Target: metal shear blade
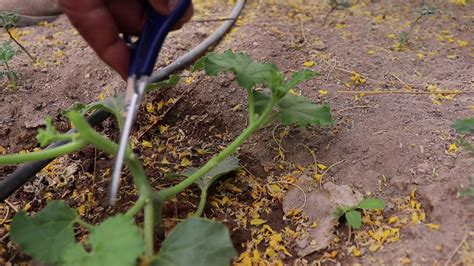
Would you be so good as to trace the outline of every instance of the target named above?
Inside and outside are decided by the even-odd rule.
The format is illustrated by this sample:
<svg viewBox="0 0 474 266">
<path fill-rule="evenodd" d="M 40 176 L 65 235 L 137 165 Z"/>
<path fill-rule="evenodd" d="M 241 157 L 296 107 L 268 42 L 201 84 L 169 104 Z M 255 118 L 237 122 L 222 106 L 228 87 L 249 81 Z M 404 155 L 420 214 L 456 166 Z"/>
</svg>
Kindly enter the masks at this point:
<svg viewBox="0 0 474 266">
<path fill-rule="evenodd" d="M 169 16 L 160 16 L 147 1 L 144 1 L 147 12 L 144 28 L 142 33 L 135 43 L 131 43 L 130 38 L 125 38 L 129 43 L 131 47 L 131 58 L 129 68 L 129 78 L 128 80 L 124 111 L 125 123 L 120 137 L 119 150 L 117 154 L 113 172 L 109 195 L 110 204 L 114 206 L 120 182 L 120 175 L 125 157 L 132 126 L 137 114 L 140 103 L 143 96 L 148 82 L 148 78 L 152 72 L 162 45 L 167 35 L 172 29 L 175 24 L 183 17 L 188 9 L 191 5 L 191 0 L 181 0 Z"/>
</svg>

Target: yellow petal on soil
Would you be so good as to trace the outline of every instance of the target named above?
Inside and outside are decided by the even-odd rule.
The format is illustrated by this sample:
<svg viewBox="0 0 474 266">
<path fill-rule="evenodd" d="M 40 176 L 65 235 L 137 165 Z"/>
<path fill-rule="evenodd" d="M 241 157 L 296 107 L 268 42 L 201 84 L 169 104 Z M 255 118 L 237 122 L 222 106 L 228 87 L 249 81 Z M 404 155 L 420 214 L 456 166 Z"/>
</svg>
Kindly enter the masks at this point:
<svg viewBox="0 0 474 266">
<path fill-rule="evenodd" d="M 375 252 L 376 251 L 381 247 L 381 244 L 376 243 L 372 243 L 369 247 L 369 249 L 371 252 Z"/>
<path fill-rule="evenodd" d="M 189 159 L 185 158 L 183 158 L 180 163 L 180 166 L 185 167 L 191 166 L 192 164 L 192 163 Z"/>
<path fill-rule="evenodd" d="M 322 96 L 329 94 L 328 93 L 328 91 L 326 90 L 319 90 L 319 95 Z"/>
<path fill-rule="evenodd" d="M 157 105 L 157 110 L 161 110 L 164 106 L 165 105 L 164 101 L 159 101 Z"/>
<path fill-rule="evenodd" d="M 318 162 L 317 167 L 321 170 L 326 170 L 328 167 L 326 165 L 319 163 Z"/>
<path fill-rule="evenodd" d="M 271 241 L 280 242 L 283 240 L 282 235 L 279 233 L 275 234 L 274 233 L 271 237 L 270 235 L 270 239 Z"/>
<path fill-rule="evenodd" d="M 250 222 L 251 225 L 261 225 L 266 223 L 267 221 L 260 218 L 255 218 L 257 219 L 252 219 Z"/>
<path fill-rule="evenodd" d="M 360 249 L 356 248 L 355 247 L 352 251 L 353 255 L 356 257 L 360 257 L 362 254 Z"/>
<path fill-rule="evenodd" d="M 166 102 L 165 104 L 166 106 L 171 105 L 175 103 L 175 99 L 173 98 L 169 98 Z"/>
<path fill-rule="evenodd" d="M 426 58 L 425 57 L 424 53 L 420 52 L 418 54 L 417 52 L 418 59 L 422 60 L 422 59 Z"/>
<path fill-rule="evenodd" d="M 456 143 L 453 143 L 449 145 L 447 152 L 450 153 L 456 153 L 458 151 L 458 147 Z"/>
<path fill-rule="evenodd" d="M 155 113 L 156 109 L 154 105 L 151 103 L 147 103 L 146 107 L 146 111 L 149 113 Z"/>
<path fill-rule="evenodd" d="M 261 261 L 261 256 L 260 252 L 256 249 L 255 248 L 252 252 L 253 258 L 252 257 L 253 262 L 258 263 Z"/>
<path fill-rule="evenodd" d="M 144 141 L 146 140 L 142 141 L 141 146 L 147 148 L 151 148 L 153 147 L 152 142 L 148 141 Z"/>
<path fill-rule="evenodd" d="M 439 229 L 441 225 L 439 224 L 427 223 L 429 224 L 425 224 L 425 226 L 429 228 L 434 230 L 438 230 Z"/>
<path fill-rule="evenodd" d="M 464 41 L 458 40 L 457 43 L 460 47 L 466 47 L 470 44 L 469 43 L 468 41 Z"/>
<path fill-rule="evenodd" d="M 276 255 L 276 254 L 275 250 L 269 247 L 269 249 L 268 247 L 265 251 L 265 256 L 270 257 L 272 257 Z"/>
<path fill-rule="evenodd" d="M 160 125 L 159 129 L 160 131 L 160 133 L 165 133 L 169 128 L 169 126 L 165 125 Z"/>
<path fill-rule="evenodd" d="M 241 189 L 234 185 L 229 183 L 225 183 L 225 187 L 229 190 L 235 193 L 242 193 L 243 191 Z"/>
<path fill-rule="evenodd" d="M 389 224 L 393 224 L 398 222 L 399 221 L 399 217 L 395 216 L 393 216 L 389 218 L 388 221 Z"/>
<path fill-rule="evenodd" d="M 252 259 L 250 253 L 247 251 L 246 251 L 242 253 L 241 254 L 238 260 L 235 264 L 237 266 L 252 266 Z"/>
<path fill-rule="evenodd" d="M 26 212 L 31 208 L 31 204 L 29 203 L 30 202 L 26 203 L 26 205 L 21 209 Z"/>
<path fill-rule="evenodd" d="M 320 182 L 321 182 L 322 178 L 323 178 L 323 174 L 316 173 L 315 172 L 313 176 L 315 180 L 315 181 Z"/>
<path fill-rule="evenodd" d="M 80 205 L 77 209 L 77 210 L 79 214 L 80 215 L 84 215 L 84 214 L 86 210 L 86 206 L 83 204 L 84 205 Z"/>
<path fill-rule="evenodd" d="M 306 67 L 313 67 L 314 66 L 316 62 L 314 61 L 307 61 L 303 63 L 303 66 Z"/>
</svg>

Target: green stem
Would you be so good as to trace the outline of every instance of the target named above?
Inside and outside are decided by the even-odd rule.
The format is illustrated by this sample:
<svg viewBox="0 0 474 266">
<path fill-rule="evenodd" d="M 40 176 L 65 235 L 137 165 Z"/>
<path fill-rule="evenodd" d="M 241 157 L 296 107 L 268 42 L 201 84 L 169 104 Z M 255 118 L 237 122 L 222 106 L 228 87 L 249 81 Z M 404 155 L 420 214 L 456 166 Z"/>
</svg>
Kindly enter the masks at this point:
<svg viewBox="0 0 474 266">
<path fill-rule="evenodd" d="M 134 216 L 142 209 L 145 204 L 147 200 L 147 198 L 142 196 L 140 196 L 138 200 L 135 203 L 133 207 L 129 209 L 125 215 L 130 218 Z"/>
<path fill-rule="evenodd" d="M 248 101 L 248 116 L 249 124 L 251 124 L 255 123 L 255 118 L 256 120 L 255 113 L 255 107 L 253 91 L 252 89 L 246 89 Z"/>
<path fill-rule="evenodd" d="M 79 224 L 81 226 L 89 230 L 89 231 L 93 229 L 94 226 L 84 221 L 79 218 L 77 218 L 75 222 Z"/>
<path fill-rule="evenodd" d="M 158 192 L 158 195 L 165 200 L 169 200 L 189 186 L 204 175 L 224 159 L 229 156 L 237 150 L 243 143 L 246 140 L 263 124 L 275 105 L 278 100 L 272 97 L 272 100 L 268 104 L 262 114 L 254 123 L 250 123 L 248 127 L 228 146 L 222 151 L 218 154 L 212 158 L 203 166 L 193 174 L 178 184 L 174 186 Z"/>
<path fill-rule="evenodd" d="M 151 259 L 154 253 L 153 243 L 154 227 L 153 218 L 154 220 L 154 214 L 153 201 L 149 200 L 147 200 L 144 209 L 144 231 L 145 249 L 145 253 L 147 257 Z"/>
<path fill-rule="evenodd" d="M 66 115 L 76 127 L 80 134 L 83 139 L 86 139 L 93 145 L 97 148 L 102 150 L 109 154 L 114 155 L 118 152 L 118 145 L 107 138 L 101 135 L 92 128 L 81 114 L 77 112 L 70 111 Z M 142 197 L 149 198 L 152 193 L 152 189 L 149 183 L 146 178 L 144 171 L 140 163 L 129 147 L 128 147 L 126 151 L 125 162 L 127 165 L 134 178 L 135 183 Z"/>
<path fill-rule="evenodd" d="M 202 191 L 198 208 L 193 215 L 193 216 L 198 217 L 202 216 L 202 214 L 204 210 L 206 202 L 207 196 L 207 188 L 206 190 L 202 190 Z"/>
<path fill-rule="evenodd" d="M 78 140 L 71 142 L 55 148 L 47 149 L 41 151 L 28 153 L 14 154 L 7 155 L 3 156 L 0 156 L 0 164 L 15 164 L 33 161 L 36 161 L 50 159 L 74 152 L 80 149 L 85 146 L 87 142 L 83 140 Z"/>
</svg>

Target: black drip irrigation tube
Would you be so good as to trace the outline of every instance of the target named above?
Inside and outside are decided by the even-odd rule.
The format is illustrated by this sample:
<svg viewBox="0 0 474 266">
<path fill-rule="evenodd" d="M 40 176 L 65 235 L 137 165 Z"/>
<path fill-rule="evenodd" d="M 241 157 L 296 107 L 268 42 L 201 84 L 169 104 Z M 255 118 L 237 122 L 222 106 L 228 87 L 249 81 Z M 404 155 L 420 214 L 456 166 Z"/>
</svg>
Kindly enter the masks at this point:
<svg viewBox="0 0 474 266">
<path fill-rule="evenodd" d="M 150 82 L 158 82 L 163 80 L 172 74 L 192 64 L 199 56 L 204 54 L 209 48 L 217 43 L 234 24 L 245 4 L 246 0 L 238 0 L 231 12 L 228 18 L 216 31 L 197 46 L 184 55 L 180 57 L 172 63 L 161 69 L 151 76 Z M 34 178 L 36 174 L 49 164 L 53 159 L 48 159 L 27 163 L 22 165 L 11 174 L 7 176 L 4 180 L 0 181 L 0 201 L 4 201 L 8 197 L 27 182 Z M 92 127 L 100 124 L 111 115 L 104 111 L 97 111 L 87 118 L 87 120 Z M 54 148 L 65 144 L 67 142 L 56 142 L 49 145 L 46 149 Z M 70 133 L 74 133 L 74 129 L 67 132 Z"/>
</svg>

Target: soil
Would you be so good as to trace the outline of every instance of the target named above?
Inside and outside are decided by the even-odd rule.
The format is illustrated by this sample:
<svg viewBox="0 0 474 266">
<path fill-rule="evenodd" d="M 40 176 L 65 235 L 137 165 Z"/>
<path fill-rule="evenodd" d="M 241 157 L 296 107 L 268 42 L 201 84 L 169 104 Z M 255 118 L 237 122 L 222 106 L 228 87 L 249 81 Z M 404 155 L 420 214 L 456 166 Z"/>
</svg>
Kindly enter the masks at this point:
<svg viewBox="0 0 474 266">
<path fill-rule="evenodd" d="M 332 11 L 325 1 L 295 1 L 289 3 L 249 3 L 236 25 L 214 50 L 244 51 L 257 61 L 271 61 L 287 74 L 306 66 L 321 73 L 320 77 L 304 83 L 294 90 L 318 103 L 329 102 L 335 125 L 330 128 L 286 128 L 275 123 L 260 130 L 239 151 L 239 159 L 245 170 L 222 181 L 210 194 L 210 202 L 222 202 L 223 196 L 228 196 L 233 204 L 210 204 L 205 211 L 206 217 L 215 217 L 228 225 L 241 262 L 247 251 L 255 249 L 264 254 L 269 242 L 253 245 L 261 229 L 248 223 L 255 215 L 255 209 L 261 208 L 261 216 L 274 231 L 283 232 L 286 227 L 299 231 L 298 223 L 286 216 L 281 207 L 282 196 L 262 195 L 255 197 L 256 189 L 276 184 L 285 192 L 300 176 L 313 176 L 317 163 L 329 166 L 321 181 L 347 185 L 367 196 L 382 198 L 388 204 L 382 219 L 402 215 L 399 200 L 418 201 L 426 218 L 415 223 L 388 225 L 400 228 L 399 239 L 391 243 L 385 242 L 375 251 L 371 251 L 351 236 L 344 225 L 337 227 L 339 242 L 304 258 L 298 258 L 294 241 L 285 237 L 285 245 L 293 256 L 283 255 L 264 259 L 274 263 L 281 258 L 285 264 L 303 265 L 319 262 L 327 264 L 404 265 L 474 265 L 474 204 L 457 194 L 469 186 L 468 178 L 474 171 L 474 160 L 465 151 L 452 149 L 459 137 L 450 126 L 457 118 L 473 117 L 474 77 L 474 4 L 459 5 L 446 1 L 383 1 L 351 1 L 350 7 Z M 124 90 L 124 81 L 97 58 L 62 15 L 53 23 L 19 29 L 19 39 L 39 61 L 34 64 L 20 51 L 11 66 L 20 77 L 15 87 L 7 86 L 7 80 L 0 89 L 0 152 L 12 153 L 36 147 L 35 135 L 45 116 L 51 116 L 60 130 L 67 130 L 69 125 L 60 113 L 76 102 L 86 103 L 102 99 Z M 211 78 L 185 70 L 180 74 L 184 79 L 176 88 L 148 94 L 144 102 L 155 105 L 172 97 L 175 101 L 158 114 L 148 113 L 144 107 L 133 137 L 136 150 L 144 160 L 153 185 L 159 188 L 173 181 L 163 181 L 164 172 L 180 170 L 183 155 L 197 167 L 237 136 L 246 126 L 246 94 L 226 75 Z M 57 160 L 31 182 L 0 204 L 0 240 L 0 263 L 28 261 L 8 239 L 8 225 L 14 213 L 21 209 L 35 214 L 51 199 L 66 199 L 72 207 L 84 207 L 83 218 L 92 223 L 99 222 L 108 214 L 126 209 L 136 197 L 131 178 L 127 177 L 117 209 L 106 207 L 106 189 L 112 159 L 90 147 L 79 153 Z M 157 67 L 167 64 L 203 40 L 220 22 L 194 21 L 169 36 Z M 179 218 L 194 210 L 199 200 L 192 188 L 187 195 L 165 207 L 165 229 L 170 230 Z M 198 2 L 196 20 L 225 17 L 231 7 Z M 438 7 L 438 12 L 415 21 L 423 4 Z M 115 124 L 108 120 L 98 129 L 109 136 L 117 137 Z M 15 170 L 12 166 L 0 166 L 0 179 Z M 407 44 L 400 45 L 399 34 L 410 31 Z M 151 141 L 158 150 L 142 147 L 143 140 Z M 360 257 L 351 251 L 354 246 L 362 250 Z M 451 91 L 451 94 L 438 94 L 436 90 Z M 158 122 L 150 124 L 154 116 L 159 117 Z M 175 164 L 163 164 L 164 158 Z M 243 212 L 247 222 L 241 222 Z"/>
</svg>

